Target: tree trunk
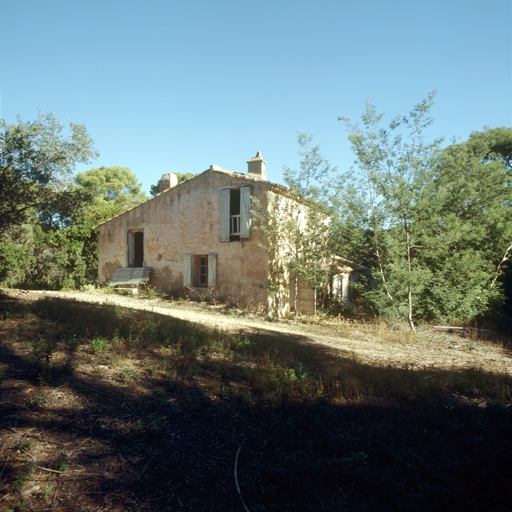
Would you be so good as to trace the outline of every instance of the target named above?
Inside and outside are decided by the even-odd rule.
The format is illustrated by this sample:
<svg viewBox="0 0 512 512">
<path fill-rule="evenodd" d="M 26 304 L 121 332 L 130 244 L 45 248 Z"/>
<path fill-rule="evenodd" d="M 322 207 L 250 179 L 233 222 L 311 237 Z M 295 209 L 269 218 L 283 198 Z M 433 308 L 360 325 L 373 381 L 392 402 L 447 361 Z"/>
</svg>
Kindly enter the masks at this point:
<svg viewBox="0 0 512 512">
<path fill-rule="evenodd" d="M 406 233 L 407 253 L 409 279 L 411 279 L 411 253 L 410 236 L 407 225 L 407 221 L 404 217 L 404 228 Z M 416 330 L 412 319 L 412 286 L 409 281 L 408 290 L 408 320 L 410 328 L 414 331 Z"/>
</svg>

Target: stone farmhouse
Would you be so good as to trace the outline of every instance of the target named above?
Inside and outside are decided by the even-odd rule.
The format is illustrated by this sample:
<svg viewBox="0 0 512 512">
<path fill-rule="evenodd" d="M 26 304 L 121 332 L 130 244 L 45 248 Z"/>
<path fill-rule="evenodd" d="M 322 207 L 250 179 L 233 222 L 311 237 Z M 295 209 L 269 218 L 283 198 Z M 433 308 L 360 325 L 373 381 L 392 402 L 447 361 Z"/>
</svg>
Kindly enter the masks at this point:
<svg viewBox="0 0 512 512">
<path fill-rule="evenodd" d="M 259 152 L 249 160 L 247 174 L 228 171 L 214 165 L 200 174 L 179 183 L 173 173 L 164 174 L 159 182 L 160 194 L 96 226 L 100 235 L 99 258 L 99 281 L 108 284 L 117 268 L 146 268 L 150 286 L 167 293 L 182 292 L 199 295 L 213 295 L 223 301 L 240 302 L 261 308 L 271 314 L 281 316 L 287 313 L 293 304 L 293 275 L 280 280 L 279 289 L 269 292 L 271 262 L 267 251 L 259 245 L 267 242 L 261 231 L 252 229 L 251 198 L 255 196 L 262 204 L 267 205 L 267 193 L 279 195 L 280 200 L 287 201 L 287 188 L 266 179 L 265 162 Z M 310 314 L 315 312 L 315 290 L 300 285 L 298 299 L 302 314 Z"/>
</svg>

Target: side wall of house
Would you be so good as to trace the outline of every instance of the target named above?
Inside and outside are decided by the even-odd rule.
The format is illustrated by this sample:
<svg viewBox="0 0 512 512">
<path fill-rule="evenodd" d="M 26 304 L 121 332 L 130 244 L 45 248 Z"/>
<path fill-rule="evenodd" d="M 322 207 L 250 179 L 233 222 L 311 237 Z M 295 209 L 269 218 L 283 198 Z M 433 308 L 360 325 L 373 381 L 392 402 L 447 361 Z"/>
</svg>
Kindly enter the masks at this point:
<svg viewBox="0 0 512 512">
<path fill-rule="evenodd" d="M 152 276 L 149 284 L 164 292 L 172 292 L 183 288 L 184 256 L 217 254 L 216 283 L 213 294 L 223 300 L 242 301 L 248 300 L 255 305 L 261 304 L 268 309 L 268 291 L 263 285 L 267 277 L 268 260 L 266 251 L 257 246 L 263 240 L 261 232 L 252 230 L 250 240 L 225 242 L 220 242 L 221 190 L 228 188 L 234 189 L 251 185 L 253 195 L 264 202 L 266 190 L 271 186 L 268 182 L 250 180 L 220 172 L 209 170 L 164 192 L 100 226 L 99 282 L 109 282 L 115 268 L 129 266 L 128 257 L 130 232 L 141 229 L 143 233 L 144 266 L 152 268 Z"/>
<path fill-rule="evenodd" d="M 316 290 L 299 279 L 297 290 L 297 300 L 295 300 L 295 274 L 289 271 L 289 260 L 295 256 L 301 257 L 301 249 L 297 240 L 296 233 L 307 233 L 311 228 L 308 224 L 309 208 L 286 195 L 272 192 L 267 207 L 267 216 L 271 227 L 268 244 L 272 249 L 269 253 L 269 276 L 270 287 L 272 292 L 269 297 L 269 311 L 278 316 L 283 316 L 296 308 L 300 314 L 316 314 Z M 316 212 L 318 222 L 325 225 L 325 229 L 319 230 L 317 236 L 328 236 L 328 229 L 330 220 L 328 216 L 322 217 Z M 317 242 L 321 242 L 318 238 Z"/>
</svg>

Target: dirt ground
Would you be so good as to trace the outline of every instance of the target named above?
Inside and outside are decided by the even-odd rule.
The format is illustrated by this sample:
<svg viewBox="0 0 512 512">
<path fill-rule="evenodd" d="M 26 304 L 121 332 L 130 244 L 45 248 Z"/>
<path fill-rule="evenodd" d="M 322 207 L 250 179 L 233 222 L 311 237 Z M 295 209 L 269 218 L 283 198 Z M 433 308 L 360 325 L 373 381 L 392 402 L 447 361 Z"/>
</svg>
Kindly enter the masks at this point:
<svg viewBox="0 0 512 512">
<path fill-rule="evenodd" d="M 411 368 L 433 368 L 449 370 L 468 368 L 476 368 L 495 373 L 512 374 L 512 339 L 502 336 L 489 340 L 476 337 L 468 337 L 435 331 L 431 329 L 420 329 L 416 336 L 407 330 L 398 332 L 370 324 L 346 322 L 342 320 L 317 320 L 308 317 L 297 324 L 290 320 L 270 322 L 253 314 L 219 305 L 214 306 L 203 303 L 152 299 L 136 296 L 75 291 L 42 292 L 36 291 L 25 292 L 2 290 L 25 300 L 36 300 L 44 296 L 65 298 L 92 303 L 106 303 L 132 309 L 144 310 L 169 316 L 232 332 L 244 331 L 249 334 L 269 333 L 295 335 L 298 344 L 317 344 L 345 356 L 352 354 L 363 362 L 404 366 L 405 363 Z"/>
<path fill-rule="evenodd" d="M 27 344 L 31 337 L 45 337 L 44 318 L 17 330 L 19 341 L 14 341 L 15 320 L 0 322 L 0 512 L 112 511 L 155 512 L 241 510 L 243 496 L 253 512 L 293 510 L 430 510 L 431 492 L 439 492 L 449 503 L 476 500 L 479 482 L 503 504 L 508 500 L 509 479 L 504 468 L 509 467 L 510 444 L 493 447 L 490 440 L 503 439 L 510 423 L 510 406 L 497 421 L 483 400 L 471 400 L 456 393 L 436 401 L 400 409 L 355 404 L 341 411 L 335 406 L 312 407 L 288 405 L 278 410 L 235 403 L 221 397 L 223 388 L 240 386 L 218 365 L 208 374 L 191 374 L 180 386 L 172 382 L 157 368 L 163 356 L 156 347 L 143 358 L 128 353 L 113 365 L 84 345 L 76 346 L 69 374 L 61 384 L 34 381 Z M 236 333 L 240 332 L 305 346 L 303 351 L 338 364 L 331 354 L 354 358 L 363 365 L 379 367 L 393 366 L 441 371 L 475 368 L 494 374 L 512 374 L 511 341 L 501 337 L 493 340 L 474 339 L 425 329 L 416 334 L 379 327 L 374 324 L 306 318 L 297 324 L 289 320 L 273 322 L 244 311 L 219 305 L 87 292 L 3 291 L 12 303 L 30 303 L 46 296 L 143 310 Z M 414 464 L 433 477 L 413 483 L 404 492 L 398 484 L 409 479 Z M 407 454 L 392 446 L 395 441 L 399 447 L 412 443 L 416 452 Z M 467 452 L 474 458 L 457 466 L 452 462 Z M 468 428 L 460 426 L 459 414 L 468 415 Z M 218 379 L 225 384 L 211 393 Z M 462 474 L 468 468 L 474 468 L 475 475 Z"/>
</svg>

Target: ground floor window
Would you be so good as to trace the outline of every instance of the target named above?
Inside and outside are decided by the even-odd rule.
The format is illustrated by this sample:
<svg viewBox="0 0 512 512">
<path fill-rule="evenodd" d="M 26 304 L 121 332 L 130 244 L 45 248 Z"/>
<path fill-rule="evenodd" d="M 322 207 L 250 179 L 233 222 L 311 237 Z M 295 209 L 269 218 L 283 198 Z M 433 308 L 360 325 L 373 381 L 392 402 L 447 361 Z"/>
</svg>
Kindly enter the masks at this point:
<svg viewBox="0 0 512 512">
<path fill-rule="evenodd" d="M 213 253 L 208 254 L 200 254 L 196 255 L 192 254 L 188 254 L 184 255 L 183 284 L 184 286 L 195 287 L 214 287 L 217 283 L 217 254 Z"/>
</svg>

